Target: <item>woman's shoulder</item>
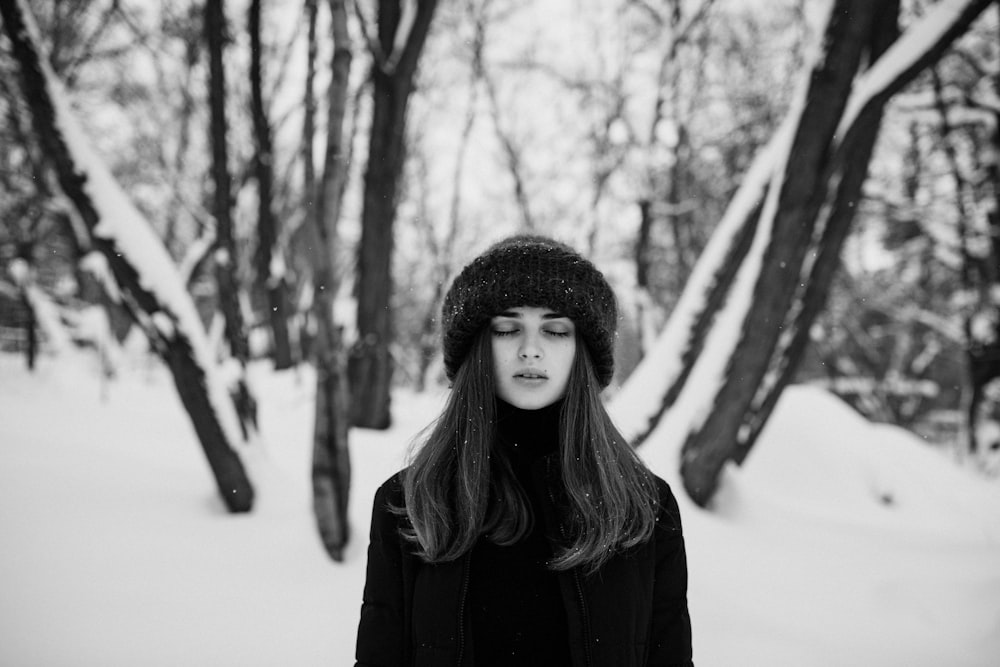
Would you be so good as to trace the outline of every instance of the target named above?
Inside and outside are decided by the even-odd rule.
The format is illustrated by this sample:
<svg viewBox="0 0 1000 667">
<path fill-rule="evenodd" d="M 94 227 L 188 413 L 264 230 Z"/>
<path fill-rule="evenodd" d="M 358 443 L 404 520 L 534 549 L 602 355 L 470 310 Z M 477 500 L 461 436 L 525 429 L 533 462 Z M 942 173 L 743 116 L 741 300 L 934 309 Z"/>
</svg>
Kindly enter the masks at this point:
<svg viewBox="0 0 1000 667">
<path fill-rule="evenodd" d="M 385 480 L 377 489 L 374 495 L 371 525 L 371 540 L 376 541 L 389 541 L 398 539 L 399 529 L 405 525 L 405 498 L 402 481 L 402 470 Z"/>
<path fill-rule="evenodd" d="M 653 474 L 654 483 L 656 487 L 658 498 L 657 527 L 678 535 L 682 534 L 682 525 L 679 507 L 675 496 L 669 484 L 662 478 Z"/>
<path fill-rule="evenodd" d="M 381 508 L 388 506 L 393 507 L 402 507 L 405 502 L 405 497 L 403 485 L 403 477 L 405 473 L 405 468 L 395 473 L 383 482 L 377 489 L 374 496 L 376 507 Z"/>
</svg>

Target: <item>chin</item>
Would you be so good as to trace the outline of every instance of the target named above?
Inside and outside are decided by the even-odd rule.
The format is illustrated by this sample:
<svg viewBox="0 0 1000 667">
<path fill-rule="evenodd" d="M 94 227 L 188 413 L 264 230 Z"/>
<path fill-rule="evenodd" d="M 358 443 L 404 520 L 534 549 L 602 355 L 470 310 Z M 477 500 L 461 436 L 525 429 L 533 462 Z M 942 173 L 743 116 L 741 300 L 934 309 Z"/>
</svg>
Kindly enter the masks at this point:
<svg viewBox="0 0 1000 667">
<path fill-rule="evenodd" d="M 499 395 L 500 398 L 515 407 L 524 410 L 538 410 L 553 404 L 559 400 L 560 396 L 533 396 Z"/>
</svg>

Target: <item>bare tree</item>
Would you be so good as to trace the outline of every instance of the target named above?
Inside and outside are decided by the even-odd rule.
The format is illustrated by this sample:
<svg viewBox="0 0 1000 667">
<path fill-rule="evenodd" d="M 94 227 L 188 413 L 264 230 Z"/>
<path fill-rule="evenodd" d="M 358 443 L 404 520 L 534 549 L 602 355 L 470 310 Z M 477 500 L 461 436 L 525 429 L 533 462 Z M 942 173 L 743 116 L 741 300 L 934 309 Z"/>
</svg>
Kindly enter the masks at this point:
<svg viewBox="0 0 1000 667">
<path fill-rule="evenodd" d="M 533 232 L 536 228 L 536 221 L 532 212 L 527 187 L 522 149 L 510 128 L 505 126 L 502 116 L 502 107 L 495 78 L 485 59 L 488 33 L 487 32 L 491 0 L 468 0 L 467 4 L 474 30 L 474 36 L 472 42 L 472 61 L 473 79 L 472 86 L 482 85 L 485 91 L 495 135 L 501 147 L 504 162 L 513 184 L 514 198 L 521 216 L 521 224 L 526 231 Z"/>
<path fill-rule="evenodd" d="M 280 263 L 281 268 L 276 269 L 274 260 L 276 252 L 280 258 L 283 249 L 277 246 L 278 224 L 273 212 L 273 154 L 270 123 L 264 99 L 262 79 L 261 10 L 262 0 L 252 0 L 249 8 L 248 25 L 251 53 L 250 81 L 251 87 L 251 108 L 256 146 L 254 165 L 258 191 L 258 244 L 256 260 L 258 282 L 268 297 L 268 314 L 273 343 L 274 364 L 276 369 L 285 369 L 292 365 L 291 351 L 288 328 L 289 310 L 284 262 Z"/>
<path fill-rule="evenodd" d="M 231 356 L 239 366 L 240 372 L 233 388 L 233 396 L 245 437 L 256 424 L 256 402 L 246 382 L 245 373 L 249 352 L 245 321 L 240 305 L 239 293 L 240 287 L 236 276 L 237 260 L 231 213 L 232 202 L 231 179 L 228 163 L 225 67 L 223 60 L 223 49 L 228 36 L 223 0 L 206 0 L 204 16 L 204 33 L 208 48 L 209 66 L 210 133 L 212 152 L 212 181 L 214 188 L 212 202 L 212 214 L 216 221 L 216 250 L 214 257 L 219 303 L 225 321 L 225 336 Z"/>
<path fill-rule="evenodd" d="M 390 392 L 392 365 L 389 347 L 392 338 L 390 300 L 392 288 L 391 263 L 393 252 L 393 225 L 396 213 L 398 187 L 405 156 L 405 146 L 407 105 L 415 84 L 417 66 L 437 4 L 436 0 L 425 0 L 407 5 L 413 13 L 404 23 L 404 4 L 398 0 L 379 0 L 375 35 L 364 32 L 373 60 L 372 78 L 373 98 L 368 155 L 364 181 L 361 240 L 358 252 L 357 287 L 357 317 L 358 339 L 350 354 L 349 373 L 352 396 L 351 413 L 352 423 L 358 426 L 383 429 L 391 425 Z"/>
<path fill-rule="evenodd" d="M 348 97 L 350 68 L 353 56 L 347 20 L 346 0 L 329 0 L 334 45 L 331 80 L 328 93 L 327 138 L 322 182 L 319 187 L 316 211 L 312 227 L 313 245 L 312 270 L 315 295 L 313 309 L 318 329 L 314 347 L 317 378 L 312 467 L 313 506 L 319 532 L 325 548 L 333 560 L 341 560 L 350 534 L 347 513 L 350 482 L 350 465 L 348 447 L 349 423 L 349 398 L 346 370 L 346 361 L 340 329 L 334 320 L 334 306 L 338 285 L 334 264 L 337 254 L 337 222 L 340 216 L 344 183 L 348 170 L 343 129 Z M 310 7 L 309 19 L 312 32 L 315 14 Z"/>
<path fill-rule="evenodd" d="M 796 307 L 790 309 L 790 333 L 776 360 L 772 360 L 769 367 L 773 380 L 765 383 L 744 419 L 747 428 L 742 434 L 743 455 L 735 459 L 740 462 L 755 442 L 775 406 L 782 391 L 791 380 L 808 344 L 811 325 L 823 309 L 835 274 L 840 262 L 841 251 L 852 225 L 881 123 L 884 103 L 869 106 L 858 119 L 852 133 L 845 137 L 824 176 L 825 180 L 836 184 L 825 219 L 820 219 L 820 233 L 813 247 L 814 255 L 804 287 L 798 294 Z M 897 18 L 899 10 L 898 0 L 889 0 L 874 16 L 866 47 L 869 58 L 873 61 L 882 56 L 898 36 Z"/>
<path fill-rule="evenodd" d="M 249 512 L 253 502 L 253 489 L 232 443 L 239 438 L 237 417 L 221 385 L 207 341 L 192 302 L 177 271 L 158 237 L 93 153 L 62 96 L 64 90 L 40 54 L 38 34 L 24 0 L 4 1 L 0 5 L 3 24 L 21 71 L 21 91 L 31 111 L 36 136 L 57 174 L 60 188 L 87 231 L 93 248 L 105 258 L 110 272 L 108 288 L 116 293 L 146 334 L 153 348 L 169 367 L 182 402 L 191 419 L 216 480 L 221 498 L 231 512 Z"/>
<path fill-rule="evenodd" d="M 994 294 L 1000 293 L 1000 215 L 996 206 L 1000 203 L 1000 168 L 995 157 L 986 159 L 980 170 L 986 177 L 986 182 L 979 188 L 965 176 L 959 155 L 960 134 L 969 134 L 970 130 L 960 131 L 951 120 L 951 110 L 938 69 L 933 67 L 931 74 L 935 108 L 940 119 L 940 140 L 953 186 L 959 242 L 959 277 L 961 289 L 967 296 L 962 311 L 962 322 L 969 392 L 964 408 L 967 423 L 966 448 L 973 459 L 977 458 L 982 447 L 980 432 L 987 421 L 1000 419 L 1000 410 L 995 399 L 988 399 L 988 386 L 1000 379 L 1000 306 Z M 979 144 L 986 151 L 997 151 L 1000 146 L 1000 112 L 993 106 L 990 110 L 993 116 L 993 125 L 984 141 L 974 135 L 966 138 L 971 152 L 977 153 Z M 985 200 L 985 215 L 977 214 L 975 203 L 980 197 Z M 994 74 L 993 91 L 1000 91 L 1000 75 Z M 979 232 L 976 217 L 985 218 L 985 229 Z M 975 238 L 982 235 L 989 240 L 985 243 L 975 244 Z M 979 245 L 981 249 L 974 251 L 972 245 Z"/>
</svg>

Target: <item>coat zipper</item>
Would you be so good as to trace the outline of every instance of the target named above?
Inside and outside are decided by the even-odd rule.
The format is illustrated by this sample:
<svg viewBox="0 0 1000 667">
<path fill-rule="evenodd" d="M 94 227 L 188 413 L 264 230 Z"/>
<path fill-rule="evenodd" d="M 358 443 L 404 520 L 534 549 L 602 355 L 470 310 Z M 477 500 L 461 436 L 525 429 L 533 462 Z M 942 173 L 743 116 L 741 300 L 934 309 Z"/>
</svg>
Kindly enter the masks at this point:
<svg viewBox="0 0 1000 667">
<path fill-rule="evenodd" d="M 459 618 L 459 641 L 457 666 L 462 667 L 465 641 L 465 606 L 469 584 L 470 571 L 471 550 L 463 559 L 463 579 L 460 597 Z"/>
<path fill-rule="evenodd" d="M 584 596 L 580 573 L 578 569 L 574 569 L 573 574 L 581 610 L 582 620 L 584 628 L 584 646 L 587 666 L 592 665 L 593 662 L 591 652 L 591 637 L 589 616 Z"/>
<path fill-rule="evenodd" d="M 591 648 L 591 644 L 589 616 L 584 596 L 580 573 L 578 569 L 574 568 L 573 573 L 573 577 L 580 609 L 582 620 L 584 640 L 585 661 L 588 667 L 593 664 Z M 546 483 L 546 490 L 553 508 L 557 510 L 558 506 L 550 485 Z M 565 527 L 560 517 L 558 520 L 560 535 L 565 543 L 567 537 Z"/>
</svg>

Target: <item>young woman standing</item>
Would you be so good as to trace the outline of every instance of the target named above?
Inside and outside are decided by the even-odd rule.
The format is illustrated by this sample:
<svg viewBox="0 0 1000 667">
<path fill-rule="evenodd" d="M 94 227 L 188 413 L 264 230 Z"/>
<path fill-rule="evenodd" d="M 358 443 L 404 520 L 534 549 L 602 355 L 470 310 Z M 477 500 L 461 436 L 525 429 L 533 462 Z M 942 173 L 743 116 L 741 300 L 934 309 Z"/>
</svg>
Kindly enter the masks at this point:
<svg viewBox="0 0 1000 667">
<path fill-rule="evenodd" d="M 613 290 L 595 266 L 567 246 L 541 236 L 516 236 L 494 245 L 463 269 L 446 294 L 442 315 L 445 370 L 453 385 L 443 412 L 427 432 L 410 465 L 383 484 L 375 495 L 366 581 L 356 651 L 358 667 L 469 666 L 622 667 L 692 665 L 685 550 L 677 504 L 667 484 L 644 467 L 612 423 L 599 396 L 612 378 L 617 309 Z"/>
</svg>

